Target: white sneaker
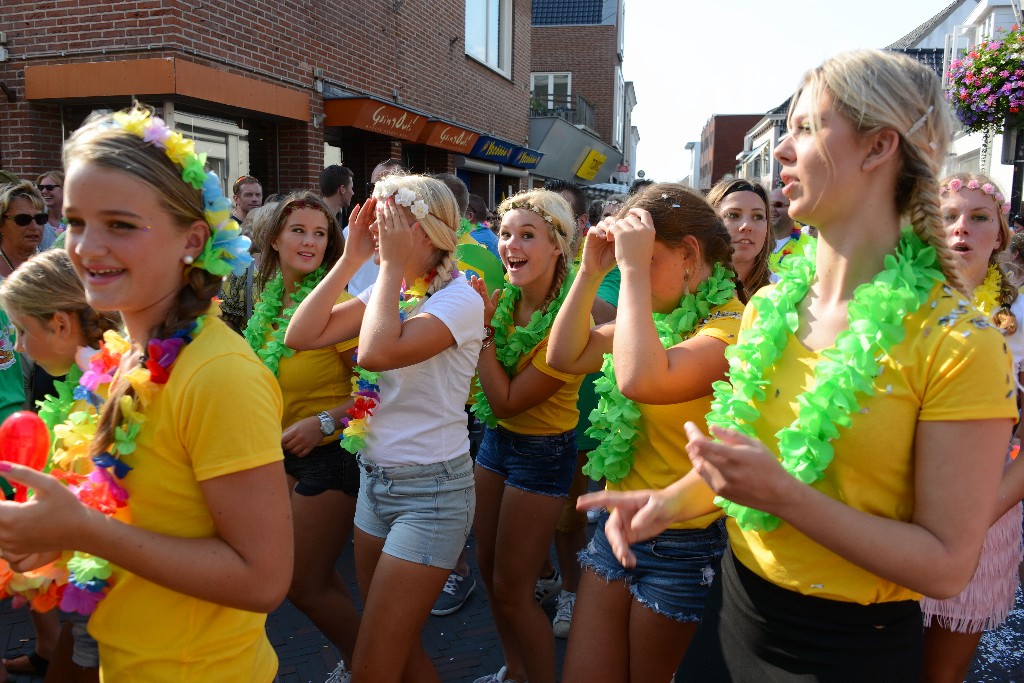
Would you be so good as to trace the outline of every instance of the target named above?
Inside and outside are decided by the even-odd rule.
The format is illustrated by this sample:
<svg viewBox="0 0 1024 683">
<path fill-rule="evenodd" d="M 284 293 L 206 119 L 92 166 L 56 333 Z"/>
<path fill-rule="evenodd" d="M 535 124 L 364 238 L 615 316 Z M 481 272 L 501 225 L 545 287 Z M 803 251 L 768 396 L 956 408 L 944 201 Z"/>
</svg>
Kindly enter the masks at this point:
<svg viewBox="0 0 1024 683">
<path fill-rule="evenodd" d="M 329 676 L 324 683 L 351 683 L 351 672 L 346 669 L 343 661 L 340 660 L 336 668 Z"/>
<path fill-rule="evenodd" d="M 554 637 L 565 639 L 568 636 L 570 629 L 573 612 L 576 599 L 576 594 L 568 591 L 563 591 L 558 595 L 556 613 L 552 625 Z"/>
<path fill-rule="evenodd" d="M 507 666 L 502 666 L 500 670 L 496 673 L 487 675 L 474 680 L 473 683 L 504 683 L 507 670 Z"/>
<path fill-rule="evenodd" d="M 562 578 L 557 568 L 553 568 L 553 574 L 549 577 L 542 577 L 537 580 L 535 588 L 535 599 L 541 604 L 558 595 L 561 590 L 562 584 Z"/>
</svg>

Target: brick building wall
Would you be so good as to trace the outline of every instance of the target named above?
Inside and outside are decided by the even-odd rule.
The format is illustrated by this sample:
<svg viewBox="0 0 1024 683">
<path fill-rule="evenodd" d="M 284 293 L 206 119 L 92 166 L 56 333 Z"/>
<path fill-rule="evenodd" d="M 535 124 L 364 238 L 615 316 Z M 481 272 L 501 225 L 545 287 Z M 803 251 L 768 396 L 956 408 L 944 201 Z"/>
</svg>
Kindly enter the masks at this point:
<svg viewBox="0 0 1024 683">
<path fill-rule="evenodd" d="M 465 56 L 465 4 L 460 0 L 408 0 L 400 4 L 375 0 L 355 0 L 341 4 L 318 0 L 53 0 L 45 4 L 23 0 L 3 0 L 0 29 L 7 34 L 8 61 L 0 64 L 0 78 L 16 101 L 0 100 L 0 167 L 28 177 L 58 165 L 61 130 L 60 105 L 25 101 L 25 66 L 167 57 L 174 57 L 310 94 L 310 118 L 322 112 L 322 100 L 314 91 L 313 68 L 323 69 L 323 79 L 347 89 L 380 97 L 424 112 L 520 144 L 527 144 L 529 132 L 530 40 L 530 0 L 514 0 L 511 80 Z M 279 159 L 266 165 L 266 177 L 274 175 L 277 187 L 308 186 L 323 167 L 323 130 L 303 122 L 286 122 L 266 132 L 275 136 Z M 117 107 L 127 104 L 125 97 L 106 106 Z"/>
<path fill-rule="evenodd" d="M 726 174 L 735 173 L 736 163 L 736 155 L 743 150 L 744 137 L 747 131 L 763 117 L 762 113 L 748 115 L 714 115 L 706 123 L 701 136 L 700 169 L 701 183 L 705 189 L 710 188 Z"/>
<path fill-rule="evenodd" d="M 616 27 L 612 25 L 565 25 L 559 26 L 534 26 L 532 41 L 533 54 L 531 62 L 533 72 L 571 72 L 571 94 L 582 96 L 594 105 L 596 132 L 602 140 L 609 144 L 613 142 L 612 129 L 614 112 L 615 70 L 618 60 L 616 48 Z"/>
</svg>

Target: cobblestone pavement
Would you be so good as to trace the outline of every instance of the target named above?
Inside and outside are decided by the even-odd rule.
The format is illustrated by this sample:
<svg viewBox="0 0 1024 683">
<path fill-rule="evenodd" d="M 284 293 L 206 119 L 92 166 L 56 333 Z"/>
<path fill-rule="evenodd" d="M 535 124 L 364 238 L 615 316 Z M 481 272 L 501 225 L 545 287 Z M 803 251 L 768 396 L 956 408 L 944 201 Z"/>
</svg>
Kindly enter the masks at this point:
<svg viewBox="0 0 1024 683">
<path fill-rule="evenodd" d="M 482 586 L 478 586 L 461 611 L 444 617 L 430 617 L 424 631 L 424 643 L 445 683 L 471 683 L 475 678 L 497 671 L 502 664 L 501 652 Z M 268 617 L 268 635 L 280 658 L 280 683 L 321 683 L 338 662 L 334 649 L 302 614 L 287 602 Z M 967 683 L 1024 683 L 1024 602 L 1019 591 L 1017 605 L 1008 623 L 999 629 L 985 634 Z M 8 656 L 30 650 L 34 641 L 30 624 L 25 609 L 12 610 L 8 600 L 0 603 L 0 645 Z M 350 547 L 339 561 L 339 567 L 355 594 Z M 42 682 L 40 677 L 11 676 L 12 683 Z M 565 652 L 565 640 L 557 640 L 557 652 L 559 669 Z M 469 555 L 471 566 L 475 559 L 472 550 Z"/>
</svg>

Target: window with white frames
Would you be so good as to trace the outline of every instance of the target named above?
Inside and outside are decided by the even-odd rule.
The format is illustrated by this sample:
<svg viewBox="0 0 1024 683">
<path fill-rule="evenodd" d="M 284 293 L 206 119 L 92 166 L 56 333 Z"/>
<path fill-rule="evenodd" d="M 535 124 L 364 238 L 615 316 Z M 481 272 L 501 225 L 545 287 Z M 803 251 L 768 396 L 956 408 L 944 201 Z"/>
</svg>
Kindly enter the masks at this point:
<svg viewBox="0 0 1024 683">
<path fill-rule="evenodd" d="M 532 105 L 534 110 L 548 110 L 560 108 L 571 108 L 570 96 L 571 92 L 571 72 L 564 72 L 560 73 L 531 73 L 531 83 Z"/>
<path fill-rule="evenodd" d="M 511 77 L 512 31 L 512 0 L 465 0 L 465 54 L 507 77 Z"/>
</svg>

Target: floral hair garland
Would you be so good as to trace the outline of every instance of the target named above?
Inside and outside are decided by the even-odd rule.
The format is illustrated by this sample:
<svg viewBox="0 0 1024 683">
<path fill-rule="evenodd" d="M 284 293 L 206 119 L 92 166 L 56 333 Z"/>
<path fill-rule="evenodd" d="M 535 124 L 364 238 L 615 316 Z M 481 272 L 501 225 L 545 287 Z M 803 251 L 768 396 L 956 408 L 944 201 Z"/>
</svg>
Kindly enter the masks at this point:
<svg viewBox="0 0 1024 683">
<path fill-rule="evenodd" d="M 401 187 L 393 194 L 396 204 L 408 208 L 413 215 L 419 220 L 425 218 L 430 212 L 429 206 L 423 199 L 419 198 L 412 189 Z M 375 188 L 373 195 L 379 199 L 387 199 L 389 195 Z"/>
<path fill-rule="evenodd" d="M 558 228 L 556 223 L 554 217 L 549 214 L 542 212 L 539 208 L 528 202 L 510 201 L 506 208 L 501 214 L 502 217 L 510 211 L 517 209 L 529 210 L 539 216 L 554 229 L 559 232 L 565 232 Z"/>
<path fill-rule="evenodd" d="M 115 125 L 164 151 L 168 158 L 182 168 L 182 180 L 203 193 L 204 215 L 211 231 L 201 254 L 195 259 L 190 267 L 198 267 L 223 278 L 230 273 L 241 276 L 253 261 L 248 251 L 251 243 L 248 237 L 241 235 L 239 226 L 231 216 L 231 203 L 224 195 L 219 179 L 214 172 L 205 170 L 206 153 L 196 154 L 193 141 L 184 138 L 179 132 L 171 130 L 162 119 L 143 109 L 137 109 L 127 112 L 117 112 L 112 115 L 112 120 Z"/>
<path fill-rule="evenodd" d="M 985 194 L 993 197 L 1000 210 L 1003 215 L 1008 215 L 1010 210 L 1010 203 L 1006 201 L 1004 195 L 998 191 L 992 183 L 981 183 L 976 179 L 972 179 L 964 183 L 960 178 L 953 178 L 947 184 L 943 186 L 943 190 L 956 193 L 965 188 L 971 190 L 979 190 Z"/>
</svg>

